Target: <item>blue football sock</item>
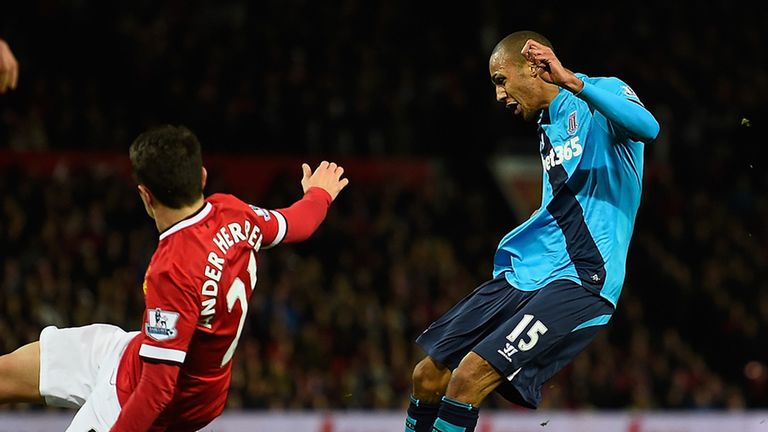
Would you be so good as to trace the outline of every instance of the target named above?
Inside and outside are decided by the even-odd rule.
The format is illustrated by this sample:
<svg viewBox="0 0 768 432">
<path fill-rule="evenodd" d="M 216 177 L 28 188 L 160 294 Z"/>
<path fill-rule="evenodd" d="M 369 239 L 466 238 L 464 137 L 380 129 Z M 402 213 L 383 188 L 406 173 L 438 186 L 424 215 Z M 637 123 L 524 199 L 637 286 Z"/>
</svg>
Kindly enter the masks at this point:
<svg viewBox="0 0 768 432">
<path fill-rule="evenodd" d="M 433 424 L 437 416 L 440 405 L 434 404 L 427 404 L 417 399 L 412 395 L 410 398 L 410 403 L 407 412 L 407 416 L 405 426 L 405 432 L 431 432 Z"/>
<path fill-rule="evenodd" d="M 438 418 L 435 421 L 432 432 L 474 432 L 478 419 L 479 409 L 468 404 L 445 397 L 443 397 L 438 414 Z"/>
</svg>

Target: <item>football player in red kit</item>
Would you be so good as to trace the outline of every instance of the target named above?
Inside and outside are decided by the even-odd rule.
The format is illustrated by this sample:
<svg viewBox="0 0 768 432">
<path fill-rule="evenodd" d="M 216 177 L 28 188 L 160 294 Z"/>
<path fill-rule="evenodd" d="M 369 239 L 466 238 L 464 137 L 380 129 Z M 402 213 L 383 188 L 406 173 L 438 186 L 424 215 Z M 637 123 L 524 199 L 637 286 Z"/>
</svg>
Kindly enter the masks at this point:
<svg viewBox="0 0 768 432">
<path fill-rule="evenodd" d="M 41 332 L 40 340 L 0 358 L 0 402 L 24 401 L 79 408 L 68 431 L 197 431 L 223 412 L 230 382 L 232 360 L 247 313 L 249 298 L 256 287 L 260 251 L 284 242 L 299 242 L 308 238 L 325 218 L 329 205 L 348 183 L 343 168 L 334 163 L 322 162 L 313 173 L 308 165 L 302 164 L 304 197 L 286 209 L 268 210 L 247 204 L 231 195 L 215 194 L 204 199 L 203 190 L 206 179 L 199 142 L 192 132 L 182 127 L 165 126 L 142 133 L 130 147 L 130 156 L 141 199 L 160 232 L 159 243 L 147 269 L 143 287 L 146 307 L 141 332 L 129 332 L 104 324 L 62 329 L 48 327 Z"/>
</svg>

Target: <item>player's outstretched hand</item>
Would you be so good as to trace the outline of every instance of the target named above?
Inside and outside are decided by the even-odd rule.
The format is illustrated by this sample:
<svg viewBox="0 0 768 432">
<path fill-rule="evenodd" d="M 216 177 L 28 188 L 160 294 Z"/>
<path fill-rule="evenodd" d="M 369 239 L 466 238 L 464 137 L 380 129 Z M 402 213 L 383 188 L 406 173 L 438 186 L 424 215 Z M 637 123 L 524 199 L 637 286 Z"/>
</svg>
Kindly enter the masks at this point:
<svg viewBox="0 0 768 432">
<path fill-rule="evenodd" d="M 11 90 L 16 88 L 18 77 L 18 63 L 15 58 L 8 45 L 4 40 L 0 39 L 0 94 L 4 93 L 8 90 Z"/>
<path fill-rule="evenodd" d="M 341 178 L 344 172 L 344 168 L 333 162 L 322 161 L 313 173 L 307 163 L 302 164 L 303 176 L 301 183 L 305 193 L 310 187 L 319 187 L 326 190 L 334 200 L 338 194 L 350 181 L 346 178 Z"/>
<path fill-rule="evenodd" d="M 558 85 L 574 92 L 580 91 L 584 84 L 570 71 L 563 66 L 550 47 L 541 44 L 533 40 L 529 39 L 524 46 L 521 52 L 528 62 L 531 69 L 531 75 L 540 77 L 546 82 Z"/>
</svg>

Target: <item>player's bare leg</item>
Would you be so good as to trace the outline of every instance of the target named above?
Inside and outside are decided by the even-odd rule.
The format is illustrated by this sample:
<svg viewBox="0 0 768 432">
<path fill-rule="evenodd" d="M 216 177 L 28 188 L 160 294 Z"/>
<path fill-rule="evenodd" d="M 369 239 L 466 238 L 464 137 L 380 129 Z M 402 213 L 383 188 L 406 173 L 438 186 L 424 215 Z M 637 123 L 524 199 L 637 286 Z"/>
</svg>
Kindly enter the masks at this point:
<svg viewBox="0 0 768 432">
<path fill-rule="evenodd" d="M 474 406 L 479 406 L 486 397 L 501 384 L 502 378 L 498 372 L 485 360 L 474 352 L 470 352 L 462 360 L 457 368 L 453 371 L 445 394 L 448 398 L 462 402 Z"/>
<path fill-rule="evenodd" d="M 453 371 L 434 426 L 434 431 L 443 432 L 461 431 L 472 432 L 477 424 L 478 414 L 478 407 L 489 394 L 501 384 L 503 378 L 488 362 L 474 352 L 470 352 L 462 360 L 457 368 Z"/>
<path fill-rule="evenodd" d="M 431 432 L 433 424 L 437 416 L 441 400 L 444 395 L 451 376 L 451 371 L 428 355 L 415 366 L 413 373 L 413 392 L 408 410 L 405 428 L 405 432 Z"/>
<path fill-rule="evenodd" d="M 446 391 L 451 375 L 451 371 L 428 356 L 416 365 L 413 372 L 413 395 L 420 401 L 431 404 L 439 404 Z"/>
<path fill-rule="evenodd" d="M 0 356 L 0 404 L 22 402 L 44 404 L 44 400 L 40 394 L 39 388 L 40 370 L 40 353 L 39 342 L 33 342 L 22 347 L 9 354 Z"/>
</svg>

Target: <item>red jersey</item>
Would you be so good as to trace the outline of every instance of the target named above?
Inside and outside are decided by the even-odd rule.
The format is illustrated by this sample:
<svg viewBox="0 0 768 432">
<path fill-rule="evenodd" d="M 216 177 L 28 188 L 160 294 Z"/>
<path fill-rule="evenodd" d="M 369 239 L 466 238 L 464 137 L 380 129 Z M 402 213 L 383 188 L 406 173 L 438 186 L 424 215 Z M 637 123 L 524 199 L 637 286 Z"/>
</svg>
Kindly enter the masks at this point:
<svg viewBox="0 0 768 432">
<path fill-rule="evenodd" d="M 219 415 L 224 408 L 230 383 L 232 360 L 246 317 L 250 297 L 256 284 L 260 250 L 277 245 L 284 239 L 287 226 L 285 216 L 278 211 L 262 209 L 249 205 L 230 195 L 218 194 L 209 197 L 201 210 L 164 231 L 146 273 L 144 287 L 146 309 L 141 334 L 131 341 L 122 357 L 117 376 L 117 388 L 120 404 L 124 407 L 137 386 L 146 360 L 181 364 L 171 401 L 154 421 L 152 430 L 161 430 L 170 425 L 182 430 L 201 428 Z"/>
</svg>

